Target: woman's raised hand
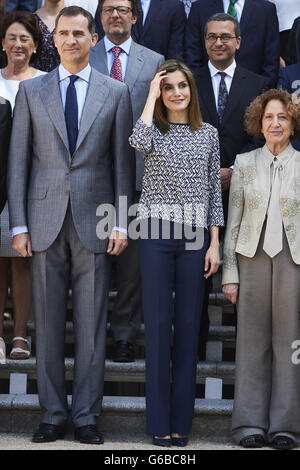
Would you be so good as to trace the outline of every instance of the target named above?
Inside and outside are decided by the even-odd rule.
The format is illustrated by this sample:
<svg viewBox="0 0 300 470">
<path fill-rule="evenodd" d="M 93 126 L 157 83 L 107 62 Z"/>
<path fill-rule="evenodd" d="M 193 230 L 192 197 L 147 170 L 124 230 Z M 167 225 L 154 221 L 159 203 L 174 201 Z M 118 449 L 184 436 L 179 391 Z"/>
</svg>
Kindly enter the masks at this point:
<svg viewBox="0 0 300 470">
<path fill-rule="evenodd" d="M 150 97 L 156 100 L 157 99 L 160 97 L 161 93 L 162 83 L 163 79 L 167 77 L 166 71 L 164 70 L 155 74 L 155 75 L 150 84 L 149 93 L 149 97 Z"/>
</svg>

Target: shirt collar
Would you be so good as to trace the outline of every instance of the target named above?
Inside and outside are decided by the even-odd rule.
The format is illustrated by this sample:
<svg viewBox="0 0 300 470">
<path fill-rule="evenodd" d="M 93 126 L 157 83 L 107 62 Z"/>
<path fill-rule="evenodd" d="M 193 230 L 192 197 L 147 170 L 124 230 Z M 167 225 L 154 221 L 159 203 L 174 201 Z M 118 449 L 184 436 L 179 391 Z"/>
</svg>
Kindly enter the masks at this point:
<svg viewBox="0 0 300 470">
<path fill-rule="evenodd" d="M 115 44 L 108 39 L 107 36 L 104 36 L 104 41 L 105 49 L 106 53 L 110 51 L 111 48 L 116 47 L 121 47 L 124 52 L 128 55 L 130 55 L 129 54 L 132 41 L 131 35 L 124 43 L 117 45 Z"/>
<path fill-rule="evenodd" d="M 236 61 L 234 59 L 233 63 L 226 69 L 222 71 L 232 78 L 233 78 L 235 72 L 236 66 Z M 221 71 L 215 67 L 209 60 L 208 62 L 208 66 L 210 73 L 211 77 L 212 77 L 219 73 Z"/>
<path fill-rule="evenodd" d="M 79 77 L 83 80 L 87 82 L 89 82 L 90 75 L 91 71 L 91 67 L 89 63 L 86 67 L 76 74 Z M 65 79 L 71 75 L 74 75 L 68 71 L 61 63 L 58 68 L 59 77 L 59 81 L 61 81 Z"/>
<path fill-rule="evenodd" d="M 278 166 L 282 167 L 285 166 L 290 159 L 294 154 L 296 151 L 291 144 L 290 142 L 288 146 L 283 152 L 282 152 L 275 157 L 269 149 L 267 145 L 265 144 L 261 149 L 262 154 L 267 164 L 271 165 L 273 163 Z"/>
</svg>

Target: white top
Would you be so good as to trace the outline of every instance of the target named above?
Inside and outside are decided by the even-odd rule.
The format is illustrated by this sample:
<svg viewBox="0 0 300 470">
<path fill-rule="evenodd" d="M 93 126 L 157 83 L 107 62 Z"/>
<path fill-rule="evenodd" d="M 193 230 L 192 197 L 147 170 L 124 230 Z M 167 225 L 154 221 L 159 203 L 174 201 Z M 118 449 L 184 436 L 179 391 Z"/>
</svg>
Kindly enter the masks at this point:
<svg viewBox="0 0 300 470">
<path fill-rule="evenodd" d="M 14 109 L 16 96 L 19 88 L 19 85 L 21 81 L 17 80 L 9 80 L 5 79 L 2 75 L 2 71 L 0 69 L 0 96 L 1 96 L 9 101 L 11 105 L 12 109 Z M 35 78 L 46 73 L 40 70 L 37 70 L 35 76 L 31 78 Z"/>
<path fill-rule="evenodd" d="M 216 104 L 216 108 L 218 108 L 218 96 L 221 77 L 219 74 L 220 70 L 219 70 L 212 65 L 210 61 L 208 63 L 208 67 L 210 72 L 215 99 Z M 228 93 L 229 94 L 232 82 L 236 67 L 236 64 L 235 59 L 232 64 L 226 69 L 222 71 L 222 72 L 226 73 L 225 80 L 226 85 Z"/>
<path fill-rule="evenodd" d="M 299 0 L 269 0 L 276 5 L 277 12 L 279 23 L 279 31 L 283 31 L 291 29 L 292 26 L 295 19 L 300 16 L 300 4 Z"/>
<path fill-rule="evenodd" d="M 74 5 L 79 6 L 90 12 L 94 18 L 98 4 L 98 0 L 65 0 L 65 6 L 68 7 Z"/>
</svg>

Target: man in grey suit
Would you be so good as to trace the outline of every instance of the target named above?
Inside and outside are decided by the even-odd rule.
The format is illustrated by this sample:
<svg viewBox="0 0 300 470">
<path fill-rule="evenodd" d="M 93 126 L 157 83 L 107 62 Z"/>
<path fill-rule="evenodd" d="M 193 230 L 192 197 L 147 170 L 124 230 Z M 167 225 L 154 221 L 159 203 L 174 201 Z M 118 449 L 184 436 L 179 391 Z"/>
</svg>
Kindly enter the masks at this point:
<svg viewBox="0 0 300 470">
<path fill-rule="evenodd" d="M 140 13 L 140 0 L 99 0 L 99 6 L 102 24 L 105 34 L 104 38 L 92 49 L 90 59 L 92 65 L 101 72 L 124 82 L 128 85 L 130 93 L 133 113 L 133 122 L 135 123 L 142 113 L 148 94 L 149 85 L 157 70 L 164 60 L 163 56 L 134 42 L 131 37 L 132 27 L 136 22 Z M 142 313 L 140 280 L 138 258 L 138 245 L 137 240 L 128 239 L 128 247 L 116 260 L 116 286 L 118 291 L 111 317 L 111 331 L 114 342 L 114 361 L 119 362 L 132 362 L 134 358 L 134 349 L 133 344 L 141 323 Z M 135 201 L 138 202 L 142 186 L 142 180 L 144 165 L 141 152 L 136 152 L 136 190 Z M 118 57 L 115 59 L 116 52 Z"/>
<path fill-rule="evenodd" d="M 33 437 L 34 442 L 48 442 L 63 437 L 68 411 L 64 372 L 64 336 L 66 307 L 69 283 L 71 278 L 75 349 L 72 406 L 72 420 L 75 427 L 75 439 L 85 443 L 100 444 L 103 440 L 96 427 L 96 421 L 101 411 L 103 392 L 106 339 L 107 304 L 110 269 L 110 255 L 119 255 L 127 244 L 126 236 L 127 222 L 120 210 L 119 202 L 125 195 L 129 206 L 132 202 L 132 188 L 135 175 L 134 166 L 134 154 L 127 143 L 132 127 L 130 98 L 127 86 L 102 75 L 89 65 L 89 51 L 96 44 L 97 36 L 94 32 L 94 21 L 91 14 L 76 5 L 62 9 L 57 18 L 55 41 L 62 64 L 52 72 L 36 79 L 21 83 L 16 101 L 8 169 L 8 192 L 14 248 L 24 256 L 32 256 L 33 296 L 37 338 L 37 377 L 42 416 L 41 424 Z M 106 238 L 96 230 L 100 212 L 104 216 L 103 205 L 115 204 L 115 226 Z"/>
</svg>

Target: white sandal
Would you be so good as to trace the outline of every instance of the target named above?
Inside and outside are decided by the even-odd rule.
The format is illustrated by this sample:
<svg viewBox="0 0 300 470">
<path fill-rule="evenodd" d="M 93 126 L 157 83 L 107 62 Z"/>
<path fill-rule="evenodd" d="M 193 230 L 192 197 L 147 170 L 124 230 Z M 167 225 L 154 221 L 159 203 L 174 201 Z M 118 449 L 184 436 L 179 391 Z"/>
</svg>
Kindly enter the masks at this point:
<svg viewBox="0 0 300 470">
<path fill-rule="evenodd" d="M 19 347 L 15 347 L 14 349 L 13 347 L 10 353 L 10 357 L 11 359 L 20 360 L 28 359 L 30 356 L 30 351 Z M 19 340 L 25 342 L 28 346 L 28 341 L 26 338 L 20 337 L 15 337 L 12 339 L 12 343 L 15 341 Z"/>
<path fill-rule="evenodd" d="M 4 341 L 2 337 L 0 337 L 0 364 L 5 364 L 6 362 L 6 346 Z"/>
</svg>

